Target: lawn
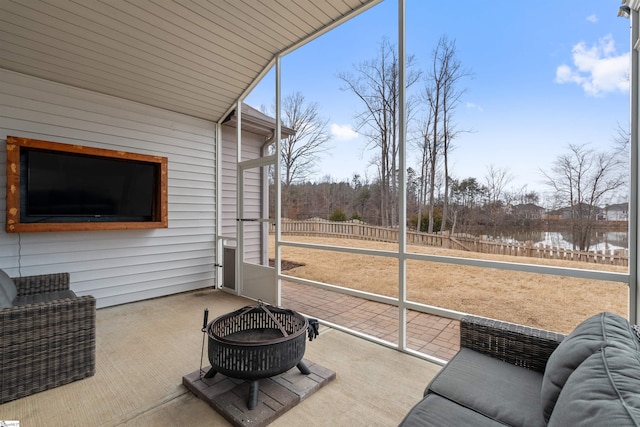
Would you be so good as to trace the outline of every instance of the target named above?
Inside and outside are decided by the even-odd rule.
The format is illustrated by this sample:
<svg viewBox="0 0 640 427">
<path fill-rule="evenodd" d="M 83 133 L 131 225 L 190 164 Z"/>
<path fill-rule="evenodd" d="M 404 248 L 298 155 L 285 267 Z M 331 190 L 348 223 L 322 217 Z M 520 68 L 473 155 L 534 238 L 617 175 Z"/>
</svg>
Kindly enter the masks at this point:
<svg viewBox="0 0 640 427">
<path fill-rule="evenodd" d="M 449 309 L 566 333 L 570 331 L 584 318 L 601 311 L 610 311 L 626 316 L 628 311 L 628 287 L 625 283 L 607 282 L 530 273 L 409 260 L 407 264 L 407 296 L 409 300 Z M 398 296 L 398 261 L 393 258 L 286 247 L 282 247 L 282 259 L 302 265 L 286 271 L 288 275 L 394 297 Z M 420 246 L 409 246 L 407 251 L 427 254 L 559 266 L 571 268 L 626 272 L 626 267 L 520 257 L 492 255 Z M 284 240 L 333 246 L 343 246 L 392 251 L 398 250 L 396 244 L 335 238 L 286 236 Z"/>
</svg>

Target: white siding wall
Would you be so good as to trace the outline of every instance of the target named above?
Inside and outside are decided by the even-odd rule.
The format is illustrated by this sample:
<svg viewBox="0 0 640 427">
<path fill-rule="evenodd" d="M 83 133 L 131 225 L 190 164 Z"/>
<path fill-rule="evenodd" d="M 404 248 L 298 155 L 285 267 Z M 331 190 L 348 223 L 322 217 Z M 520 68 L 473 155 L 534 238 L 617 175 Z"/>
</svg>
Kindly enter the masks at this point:
<svg viewBox="0 0 640 427">
<path fill-rule="evenodd" d="M 236 139 L 237 129 L 227 126 L 222 126 L 222 195 L 221 224 L 223 236 L 235 236 L 236 232 L 237 174 L 237 144 Z M 251 169 L 245 173 L 245 192 L 244 197 L 245 209 L 244 216 L 248 218 L 261 218 L 261 206 L 262 200 L 260 196 L 261 184 L 259 169 Z M 245 223 L 245 262 L 261 263 L 262 246 L 261 242 L 260 223 Z M 244 131 L 242 135 L 242 161 L 259 158 L 261 153 L 261 148 L 264 143 L 264 137 Z"/>
<path fill-rule="evenodd" d="M 215 123 L 7 71 L 0 69 L 0 224 L 0 267 L 12 276 L 62 272 L 70 272 L 73 290 L 80 295 L 91 294 L 97 298 L 99 307 L 122 303 L 214 285 L 215 239 Z M 4 230 L 6 211 L 6 135 L 17 136 L 168 157 L 168 209 L 169 225 L 168 229 L 6 234 Z"/>
</svg>

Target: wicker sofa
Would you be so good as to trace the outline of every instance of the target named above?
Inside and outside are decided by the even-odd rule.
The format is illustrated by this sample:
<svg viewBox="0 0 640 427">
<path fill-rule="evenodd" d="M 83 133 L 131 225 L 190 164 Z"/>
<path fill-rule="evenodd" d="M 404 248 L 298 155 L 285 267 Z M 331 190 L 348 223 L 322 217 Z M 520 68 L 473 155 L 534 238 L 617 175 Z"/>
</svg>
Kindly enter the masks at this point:
<svg viewBox="0 0 640 427">
<path fill-rule="evenodd" d="M 470 316 L 461 320 L 461 349 L 428 385 L 421 401 L 416 404 L 401 423 L 402 427 L 423 426 L 617 426 L 640 426 L 640 343 L 636 328 L 625 319 L 612 313 L 600 313 L 584 321 L 568 336 L 508 323 Z"/>
<path fill-rule="evenodd" d="M 90 376 L 95 373 L 95 354 L 96 302 L 93 296 L 76 296 L 69 286 L 69 273 L 64 273 L 10 278 L 0 269 L 0 404 Z"/>
</svg>

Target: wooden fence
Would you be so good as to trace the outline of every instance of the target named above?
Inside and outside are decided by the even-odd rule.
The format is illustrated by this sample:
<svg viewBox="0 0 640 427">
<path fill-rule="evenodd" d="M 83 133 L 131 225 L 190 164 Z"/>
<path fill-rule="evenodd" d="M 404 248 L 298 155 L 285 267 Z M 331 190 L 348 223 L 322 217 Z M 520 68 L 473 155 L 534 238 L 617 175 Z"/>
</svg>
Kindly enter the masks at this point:
<svg viewBox="0 0 640 427">
<path fill-rule="evenodd" d="M 476 237 L 468 235 L 461 235 L 433 234 L 411 231 L 407 231 L 407 245 L 413 245 L 430 246 L 498 255 L 519 256 L 570 261 L 577 261 L 619 266 L 628 266 L 628 250 L 598 251 L 580 251 L 553 247 L 546 245 L 536 245 L 531 241 L 526 243 L 516 242 L 511 243 L 482 240 Z M 311 219 L 302 221 L 282 220 L 281 225 L 281 231 L 282 235 L 324 236 L 394 243 L 398 242 L 399 229 L 373 226 L 358 221 L 338 222 L 333 222 L 321 219 Z M 270 231 L 275 232 L 275 224 L 270 224 Z"/>
</svg>

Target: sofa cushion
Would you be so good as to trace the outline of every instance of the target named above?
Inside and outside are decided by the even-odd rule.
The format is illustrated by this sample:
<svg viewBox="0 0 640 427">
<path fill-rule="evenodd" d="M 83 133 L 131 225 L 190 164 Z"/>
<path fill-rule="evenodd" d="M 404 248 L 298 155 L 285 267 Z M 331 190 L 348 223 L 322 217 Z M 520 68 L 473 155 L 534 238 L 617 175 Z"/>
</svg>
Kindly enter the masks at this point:
<svg viewBox="0 0 640 427">
<path fill-rule="evenodd" d="M 17 295 L 17 290 L 15 285 L 13 281 L 4 271 L 0 269 L 0 308 L 4 308 L 11 307 Z"/>
<path fill-rule="evenodd" d="M 542 384 L 541 397 L 545 420 L 549 420 L 559 395 L 567 380 L 572 373 L 582 362 L 605 346 L 610 345 L 620 346 L 638 352 L 639 343 L 628 321 L 617 314 L 604 312 L 588 318 L 579 325 L 563 340 L 550 357 L 547 363 Z"/>
<path fill-rule="evenodd" d="M 425 398 L 415 405 L 400 424 L 400 427 L 427 427 L 432 426 L 436 427 L 449 426 L 457 427 L 461 426 L 490 427 L 503 426 L 505 425 L 476 412 L 455 403 L 436 394 L 428 394 Z"/>
<path fill-rule="evenodd" d="M 626 349 L 612 346 L 603 348 L 585 360 L 569 377 L 558 398 L 556 406 L 549 421 L 549 426 L 614 426 L 619 427 L 640 425 L 640 354 Z"/>
<path fill-rule="evenodd" d="M 16 306 L 22 306 L 30 304 L 36 304 L 40 303 L 65 299 L 75 298 L 76 296 L 74 292 L 70 290 L 65 290 L 61 291 L 46 292 L 37 294 L 20 296 L 15 299 L 14 304 Z"/>
<path fill-rule="evenodd" d="M 545 426 L 542 415 L 540 397 L 542 374 L 538 372 L 513 365 L 463 347 L 433 380 L 429 386 L 430 391 L 478 413 L 502 423 L 514 426 Z"/>
</svg>

